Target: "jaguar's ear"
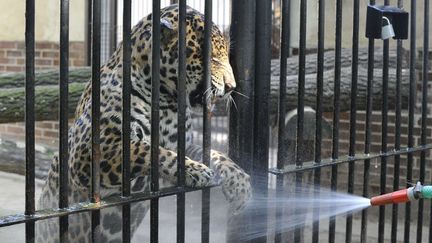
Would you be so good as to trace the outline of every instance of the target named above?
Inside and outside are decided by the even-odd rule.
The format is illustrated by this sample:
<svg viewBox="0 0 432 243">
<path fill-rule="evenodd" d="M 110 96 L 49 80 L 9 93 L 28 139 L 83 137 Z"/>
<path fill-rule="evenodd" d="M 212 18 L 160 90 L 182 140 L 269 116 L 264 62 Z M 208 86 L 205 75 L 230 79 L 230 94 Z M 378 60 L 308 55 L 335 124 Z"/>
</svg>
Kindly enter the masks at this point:
<svg viewBox="0 0 432 243">
<path fill-rule="evenodd" d="M 162 44 L 166 44 L 171 42 L 177 35 L 177 30 L 171 22 L 164 18 L 161 18 L 160 22 L 161 26 L 161 40 Z"/>
</svg>

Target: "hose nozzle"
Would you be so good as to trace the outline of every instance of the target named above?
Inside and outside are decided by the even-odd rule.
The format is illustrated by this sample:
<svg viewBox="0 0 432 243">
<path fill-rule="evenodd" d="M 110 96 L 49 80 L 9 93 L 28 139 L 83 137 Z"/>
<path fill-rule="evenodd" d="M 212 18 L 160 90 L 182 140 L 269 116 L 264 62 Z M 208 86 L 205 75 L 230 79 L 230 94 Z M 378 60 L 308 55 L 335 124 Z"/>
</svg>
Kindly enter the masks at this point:
<svg viewBox="0 0 432 243">
<path fill-rule="evenodd" d="M 421 198 L 432 199 L 432 185 L 424 186 L 420 184 L 422 183 L 418 182 L 415 186 L 404 189 L 389 193 L 373 197 L 369 200 L 372 206 L 379 206 L 388 204 L 392 204 L 406 202 Z"/>
</svg>

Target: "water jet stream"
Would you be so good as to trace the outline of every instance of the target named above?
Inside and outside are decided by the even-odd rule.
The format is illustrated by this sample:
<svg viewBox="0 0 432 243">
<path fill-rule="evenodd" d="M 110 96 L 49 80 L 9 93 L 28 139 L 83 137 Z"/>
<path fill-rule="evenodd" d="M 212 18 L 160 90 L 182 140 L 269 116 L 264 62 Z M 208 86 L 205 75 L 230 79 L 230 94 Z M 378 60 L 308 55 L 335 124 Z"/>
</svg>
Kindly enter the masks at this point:
<svg viewBox="0 0 432 243">
<path fill-rule="evenodd" d="M 316 190 L 311 186 L 303 186 L 300 188 L 296 188 L 291 192 L 284 193 L 283 195 L 275 195 L 266 197 L 257 195 L 252 200 L 246 209 L 247 213 L 258 219 L 263 218 L 267 215 L 267 220 L 254 220 L 245 225 L 236 225 L 233 231 L 242 232 L 242 240 L 249 240 L 260 237 L 264 237 L 269 234 L 289 232 L 298 227 L 304 226 L 313 222 L 327 219 L 331 217 L 360 211 L 371 206 L 380 206 L 388 204 L 407 202 L 415 199 L 424 198 L 432 199 L 432 186 L 422 186 L 419 181 L 415 186 L 381 195 L 373 197 L 371 199 L 321 188 Z M 279 208 L 283 208 L 281 217 L 275 217 L 275 213 Z M 319 214 L 314 214 L 315 209 L 319 209 Z"/>
<path fill-rule="evenodd" d="M 315 190 L 313 186 L 303 186 L 300 188 L 296 188 L 291 192 L 287 192 L 282 195 L 262 196 L 255 196 L 246 208 L 246 214 L 250 214 L 256 219 L 265 218 L 267 214 L 267 220 L 255 220 L 251 221 L 245 225 L 235 225 L 235 229 L 229 229 L 238 232 L 242 232 L 240 241 L 246 241 L 260 237 L 265 237 L 270 234 L 289 232 L 298 227 L 317 221 L 324 220 L 332 216 L 341 215 L 345 214 L 349 212 L 354 213 L 371 206 L 370 199 L 359 196 L 329 190 L 322 188 Z M 282 213 L 281 217 L 275 217 L 275 212 L 282 208 Z M 319 209 L 319 214 L 314 214 L 315 209 Z"/>
</svg>

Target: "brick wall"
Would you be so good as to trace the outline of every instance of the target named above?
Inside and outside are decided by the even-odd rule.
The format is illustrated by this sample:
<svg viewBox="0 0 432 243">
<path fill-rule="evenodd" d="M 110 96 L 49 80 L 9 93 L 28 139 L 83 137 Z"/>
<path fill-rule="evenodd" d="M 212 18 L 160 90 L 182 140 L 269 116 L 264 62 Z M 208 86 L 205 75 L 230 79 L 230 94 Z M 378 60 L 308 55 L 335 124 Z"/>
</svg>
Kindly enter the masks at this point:
<svg viewBox="0 0 432 243">
<path fill-rule="evenodd" d="M 0 41 L 0 72 L 20 72 L 25 70 L 25 43 L 22 41 Z M 51 69 L 57 67 L 59 64 L 59 44 L 52 42 L 36 42 L 35 49 L 35 65 L 36 69 Z M 84 42 L 70 42 L 70 66 L 84 66 L 85 64 Z"/>
<path fill-rule="evenodd" d="M 39 143 L 50 146 L 57 146 L 59 139 L 58 140 L 59 134 L 59 126 L 58 122 L 54 121 L 41 121 L 35 123 L 35 132 L 36 142 Z M 12 139 L 17 140 L 25 140 L 25 128 L 24 123 L 19 122 L 21 123 L 0 124 L 0 138 Z"/>
<path fill-rule="evenodd" d="M 19 72 L 25 71 L 25 43 L 21 41 L 16 42 L 12 41 L 0 41 L 0 73 Z M 35 66 L 36 70 L 47 69 L 56 69 L 59 65 L 59 44 L 54 42 L 47 42 L 36 42 L 35 47 Z M 58 122 L 52 121 L 46 121 L 42 122 L 36 122 L 35 134 L 36 138 L 36 142 L 51 146 L 57 146 L 58 142 Z M 70 58 L 69 65 L 73 67 L 76 66 L 85 66 L 85 50 L 83 42 L 70 42 L 69 46 L 70 50 L 69 56 Z M 25 132 L 23 123 L 15 123 L 11 124 L 0 124 L 0 138 L 24 139 Z"/>
<path fill-rule="evenodd" d="M 372 154 L 380 153 L 381 149 L 382 130 L 382 114 L 378 111 L 374 111 L 372 115 L 371 136 L 371 145 L 370 149 Z M 339 136 L 339 155 L 348 155 L 349 143 L 349 112 L 341 113 Z M 360 111 L 357 115 L 356 128 L 356 154 L 363 154 L 364 150 L 365 128 L 366 115 L 364 111 Z M 381 158 L 371 160 L 370 175 L 370 179 L 367 183 L 373 191 L 378 192 L 380 182 L 381 164 Z M 395 112 L 390 110 L 388 114 L 387 151 L 391 151 L 394 149 L 395 135 Z M 408 111 L 404 110 L 402 113 L 401 132 L 401 148 L 407 147 L 408 139 Z M 355 185 L 357 192 L 361 192 L 363 185 L 363 161 L 356 161 Z M 421 116 L 418 111 L 414 118 L 414 146 L 418 146 L 422 143 L 420 141 L 421 131 Z M 387 189 L 391 191 L 394 177 L 394 157 L 388 157 L 387 162 Z M 341 165 L 338 171 L 338 183 L 341 188 L 346 188 L 348 179 L 348 165 Z M 401 188 L 406 184 L 407 158 L 406 154 L 401 156 L 400 177 Z M 419 179 L 420 157 L 420 153 L 415 151 L 413 158 L 413 179 L 415 183 Z M 331 157 L 331 138 L 327 138 L 323 140 L 323 158 L 327 158 Z M 428 118 L 426 131 L 428 144 L 432 143 L 432 119 Z M 427 150 L 426 155 L 426 164 L 428 168 L 432 161 L 432 155 Z M 426 181 L 431 181 L 431 169 L 426 169 Z M 326 113 L 325 117 L 328 122 L 332 123 L 332 113 Z M 325 176 L 322 178 L 330 178 L 330 170 L 326 171 L 329 177 Z"/>
</svg>

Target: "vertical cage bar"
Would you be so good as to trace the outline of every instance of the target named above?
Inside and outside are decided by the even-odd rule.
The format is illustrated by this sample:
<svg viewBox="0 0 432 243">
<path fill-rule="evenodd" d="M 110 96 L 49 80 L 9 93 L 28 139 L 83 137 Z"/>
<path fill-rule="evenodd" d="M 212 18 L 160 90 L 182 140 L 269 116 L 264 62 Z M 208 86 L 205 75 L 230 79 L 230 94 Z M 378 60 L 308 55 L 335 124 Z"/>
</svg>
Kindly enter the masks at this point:
<svg viewBox="0 0 432 243">
<path fill-rule="evenodd" d="M 427 145 L 427 123 L 428 101 L 428 83 L 429 63 L 428 64 L 429 55 L 429 0 L 425 0 L 423 5 L 424 10 L 423 49 L 423 55 L 422 78 L 422 93 L 421 132 L 421 145 Z M 417 233 L 417 242 L 422 242 L 423 216 L 424 200 L 420 198 L 418 208 Z M 421 183 L 425 183 L 426 156 L 426 150 L 421 150 L 420 159 L 420 179 Z"/>
<path fill-rule="evenodd" d="M 372 81 L 373 83 L 373 73 L 374 51 L 374 40 L 369 38 L 368 57 L 368 73 L 367 96 L 367 103 L 365 131 L 365 142 L 364 153 L 369 155 L 370 151 L 371 135 L 370 129 L 371 127 L 371 123 L 370 119 L 372 115 L 373 96 L 372 91 L 373 93 Z M 368 185 L 370 169 L 370 159 L 366 159 L 364 163 L 363 182 L 363 188 L 362 197 L 369 197 L 369 185 Z M 367 226 L 368 214 L 367 209 L 362 210 L 361 231 L 361 242 L 367 242 Z"/>
<path fill-rule="evenodd" d="M 204 74 L 203 78 L 204 90 L 207 90 L 211 88 L 211 66 L 212 44 L 212 30 L 213 26 L 212 19 L 212 0 L 205 0 L 205 13 L 203 53 Z M 208 166 L 210 165 L 211 139 L 211 100 L 204 98 L 203 121 L 203 163 Z M 207 188 L 202 191 L 202 210 L 201 233 L 201 243 L 209 243 L 210 223 L 210 189 Z"/>
<path fill-rule="evenodd" d="M 118 37 L 117 39 L 118 17 L 118 4 L 119 4 L 117 0 L 111 0 L 110 3 L 110 8 L 111 12 L 110 13 L 112 16 L 110 22 L 110 45 L 109 52 L 111 56 L 115 51 L 117 47 L 117 43 Z"/>
<path fill-rule="evenodd" d="M 69 72 L 69 0 L 63 0 L 60 4 L 60 83 L 59 87 L 60 91 L 59 114 L 60 119 L 59 124 L 59 179 L 59 208 L 64 208 L 68 207 L 68 173 L 69 169 L 68 164 L 69 153 L 68 148 L 68 94 Z M 69 242 L 68 235 L 68 215 L 59 218 L 60 230 L 60 242 Z"/>
<path fill-rule="evenodd" d="M 425 13 L 424 24 L 424 39 L 423 43 L 424 47 L 423 54 L 423 62 L 424 60 L 423 67 L 423 89 L 428 89 L 426 81 L 428 80 L 429 60 L 429 9 L 430 3 L 429 5 L 429 0 L 426 0 L 425 3 L 424 9 Z M 426 108 L 428 98 L 428 94 L 424 92 L 423 96 L 423 100 L 421 101 L 426 102 L 421 106 L 424 107 L 421 113 L 426 112 L 425 117 L 423 122 L 423 116 L 422 118 L 422 125 L 427 126 L 427 106 Z M 432 240 L 432 203 L 430 206 L 429 231 L 429 242 L 431 242 Z M 422 135 L 426 136 L 424 141 L 422 137 L 422 144 L 426 144 L 427 142 L 427 137 L 425 132 L 423 132 L 423 127 L 422 128 Z"/>
<path fill-rule="evenodd" d="M 397 40 L 397 51 L 396 84 L 396 89 L 395 112 L 395 149 L 396 151 L 400 150 L 401 146 L 400 138 L 401 122 L 401 87 L 402 65 L 402 40 Z M 392 213 L 391 236 L 391 242 L 397 242 L 398 214 L 398 204 L 392 204 Z M 395 155 L 394 160 L 393 191 L 399 190 L 400 168 L 400 155 Z M 403 9 L 403 0 L 398 0 L 398 7 Z"/>
<path fill-rule="evenodd" d="M 414 119 L 416 96 L 416 50 L 416 0 L 411 0 L 410 29 L 410 63 L 409 61 L 410 74 L 409 72 L 410 80 L 409 111 L 408 118 L 408 147 L 410 148 L 414 146 Z M 405 206 L 404 238 L 404 242 L 410 242 L 410 234 L 411 212 L 411 203 L 407 202 Z M 412 182 L 413 153 L 408 153 L 407 158 L 407 178 L 406 176 L 407 184 Z M 409 188 L 410 184 L 405 185 Z"/>
<path fill-rule="evenodd" d="M 256 1 L 244 0 L 231 1 L 232 7 L 232 23 L 230 28 L 231 40 L 230 62 L 232 66 L 237 85 L 236 92 L 232 96 L 236 104 L 237 109 L 231 109 L 229 116 L 229 157 L 234 161 L 248 173 L 252 175 L 254 136 L 254 108 L 255 62 L 255 45 L 256 37 L 255 33 L 256 23 Z M 246 214 L 232 217 L 228 225 L 233 228 L 240 227 L 245 230 L 237 231 L 230 231 L 227 237 L 227 242 L 238 242 L 242 235 L 241 233 L 251 227 L 247 224 L 252 216 L 251 212 Z M 249 112 L 237 112 L 237 110 L 246 110 Z M 237 94 L 242 93 L 244 96 Z"/>
<path fill-rule="evenodd" d="M 100 203 L 100 166 L 99 168 L 100 160 L 100 54 L 101 32 L 101 9 L 100 0 L 93 0 L 92 11 L 93 22 L 92 26 L 92 100 L 92 170 L 91 192 L 90 198 L 93 203 Z M 91 232 L 92 242 L 100 242 L 100 210 L 95 210 L 91 212 L 91 225 L 92 233 Z"/>
<path fill-rule="evenodd" d="M 352 72 L 351 81 L 351 93 L 350 116 L 350 122 L 349 155 L 350 157 L 354 157 L 356 152 L 356 117 L 357 109 L 356 102 L 357 92 L 358 70 L 359 29 L 359 0 L 355 0 L 353 3 L 353 24 L 352 47 L 352 62 L 351 68 Z M 350 161 L 349 165 L 348 178 L 348 193 L 351 194 L 354 192 L 355 163 Z M 352 231 L 353 217 L 352 213 L 347 214 L 346 229 L 346 243 L 352 243 Z"/>
<path fill-rule="evenodd" d="M 257 81 L 255 85 L 255 111 L 256 113 L 254 125 L 256 130 L 262 129 L 262 131 L 255 134 L 254 143 L 254 162 L 255 160 L 253 171 L 259 173 L 258 177 L 263 181 L 267 181 L 268 177 L 269 133 L 269 120 L 269 99 L 270 87 L 271 65 L 271 52 L 269 51 L 271 48 L 271 32 L 272 28 L 271 17 L 271 1 L 264 1 L 256 0 L 256 8 L 260 10 L 256 12 L 256 45 L 260 47 L 256 49 L 255 60 L 256 64 L 255 75 Z M 267 184 L 262 188 L 259 191 L 267 195 Z M 255 188 L 263 183 L 255 184 Z"/>
<path fill-rule="evenodd" d="M 298 166 L 302 166 L 303 162 L 303 158 L 302 154 L 304 150 L 303 148 L 304 142 L 303 126 L 304 118 L 304 101 L 305 85 L 306 47 L 306 33 L 307 11 L 307 0 L 301 0 L 300 5 L 300 28 L 299 51 L 299 57 L 298 90 L 297 117 L 297 127 L 296 148 L 295 152 L 296 164 Z M 296 228 L 294 232 L 294 241 L 297 242 L 301 241 L 302 237 L 301 233 L 302 233 L 304 227 L 302 222 L 301 226 Z M 302 182 L 302 178 L 303 172 L 298 172 L 300 173 L 296 173 L 296 193 L 300 193 L 300 189 Z"/>
<path fill-rule="evenodd" d="M 186 119 L 186 0 L 179 0 L 179 29 L 178 54 L 179 58 L 178 77 L 178 132 L 178 152 L 177 156 L 178 160 L 178 186 L 181 187 L 185 186 L 185 160 L 186 138 L 186 127 L 185 123 Z M 177 193 L 177 243 L 181 243 L 185 242 L 185 193 Z"/>
<path fill-rule="evenodd" d="M 86 22 L 85 31 L 85 51 L 86 55 L 85 59 L 86 61 L 86 65 L 90 66 L 92 61 L 91 60 L 92 53 L 91 49 L 92 37 L 92 14 L 93 9 L 92 4 L 93 6 L 93 0 L 86 0 L 85 9 L 85 24 Z"/>
<path fill-rule="evenodd" d="M 270 111 L 269 111 L 271 71 L 271 44 L 272 22 L 272 2 L 268 1 L 256 0 L 256 16 L 255 20 L 256 28 L 255 42 L 257 47 L 255 51 L 255 83 L 254 87 L 255 91 L 254 110 L 255 110 L 254 121 L 254 130 L 259 132 L 254 133 L 253 143 L 254 149 L 253 149 L 252 182 L 253 193 L 258 197 L 268 197 L 268 188 L 269 148 L 269 123 Z M 252 212 L 251 219 L 252 224 L 261 225 L 262 231 L 267 232 L 268 210 L 259 209 Z M 252 240 L 253 243 L 267 242 L 267 233 Z M 265 209 L 266 200 L 261 200 Z"/>
<path fill-rule="evenodd" d="M 253 86 L 255 77 L 254 67 L 255 61 L 255 1 L 242 0 L 232 1 L 232 24 L 230 29 L 232 50 L 230 53 L 230 60 L 237 83 L 236 91 L 241 93 L 248 97 L 248 99 L 237 94 L 232 95 L 237 106 L 238 110 L 248 110 L 249 112 L 239 113 L 241 112 L 230 112 L 229 142 L 229 157 L 235 161 L 248 173 L 251 169 L 250 165 L 253 158 L 253 138 L 253 120 L 254 108 L 253 104 L 254 90 Z M 231 111 L 236 111 L 236 109 L 231 109 Z"/>
<path fill-rule="evenodd" d="M 332 146 L 332 159 L 337 159 L 339 155 L 339 127 L 340 107 L 339 103 L 340 97 L 341 68 L 341 50 L 342 28 L 342 0 L 336 0 L 336 21 L 335 44 L 335 58 L 334 81 L 334 98 L 333 123 Z M 336 217 L 332 216 L 329 223 L 329 243 L 334 243 L 335 239 Z M 333 164 L 331 171 L 331 190 L 337 190 L 337 182 L 338 166 Z"/>
<path fill-rule="evenodd" d="M 152 17 L 152 63 L 151 67 L 152 79 L 152 95 L 151 118 L 151 191 L 155 192 L 159 190 L 159 175 L 158 171 L 159 165 L 159 125 L 160 121 L 159 112 L 159 105 L 160 73 L 160 33 L 161 29 L 160 22 L 160 0 L 153 0 Z M 150 241 L 156 243 L 158 242 L 159 220 L 159 198 L 155 198 L 151 199 L 150 214 Z"/>
<path fill-rule="evenodd" d="M 368 45 L 368 63 L 367 86 L 367 93 L 366 116 L 365 132 L 364 153 L 366 154 L 370 154 L 371 134 L 371 123 L 373 100 L 373 85 L 374 60 L 374 39 L 369 38 Z M 363 190 L 362 195 L 367 198 L 369 195 L 369 184 L 368 186 L 369 179 L 370 163 L 370 159 L 366 159 L 364 163 L 363 182 Z M 360 241 L 363 243 L 367 242 L 367 227 L 368 213 L 367 209 L 363 209 L 361 217 L 361 230 Z M 370 0 L 369 3 L 374 6 L 375 0 Z"/>
<path fill-rule="evenodd" d="M 387 143 L 388 121 L 388 94 L 389 62 L 389 40 L 383 40 L 383 65 L 382 72 L 383 70 L 382 83 L 382 109 L 381 142 L 381 152 L 386 153 L 387 151 Z M 381 157 L 380 184 L 380 193 L 383 194 L 386 192 L 387 163 L 387 159 L 386 155 Z M 384 242 L 385 214 L 385 206 L 380 206 L 379 209 L 378 237 L 378 242 Z M 390 1 L 385 0 L 383 5 L 388 5 Z"/>
<path fill-rule="evenodd" d="M 25 215 L 33 215 L 35 211 L 35 135 L 35 90 L 34 86 L 35 78 L 35 64 L 34 60 L 35 50 L 35 0 L 26 0 L 26 20 L 25 35 L 26 57 L 26 71 L 25 94 L 26 95 L 25 102 L 25 131 L 26 133 L 25 138 L 26 146 L 25 145 L 26 154 L 25 200 Z M 35 241 L 35 222 L 26 222 L 26 242 L 31 243 Z"/>
<path fill-rule="evenodd" d="M 316 117 L 315 146 L 315 157 L 314 159 L 315 163 L 321 163 L 322 133 L 322 114 L 323 110 L 322 103 L 323 91 L 324 69 L 324 44 L 325 22 L 325 0 L 319 0 L 318 17 L 318 41 L 317 64 L 317 85 L 316 108 Z M 314 219 L 319 219 L 319 208 L 318 206 L 314 208 L 312 219 L 313 217 L 313 229 L 312 242 L 317 243 L 319 242 L 319 221 Z M 319 192 L 321 177 L 321 168 L 317 168 L 314 172 L 314 188 L 315 196 L 319 197 Z"/>
<path fill-rule="evenodd" d="M 284 141 L 285 142 L 287 138 L 286 133 L 285 119 L 286 113 L 286 93 L 287 83 L 286 85 L 287 77 L 287 58 L 289 57 L 290 39 L 290 0 L 282 0 L 282 10 L 281 35 L 280 70 L 278 112 L 278 139 L 277 162 L 277 169 L 283 169 L 284 165 L 287 160 L 288 156 Z M 276 219 L 275 238 L 275 242 L 279 243 L 283 242 L 282 235 L 282 226 L 283 209 L 282 205 L 277 205 L 275 219 Z M 284 174 L 278 174 L 276 178 L 276 195 L 279 199 L 283 197 Z"/>
<path fill-rule="evenodd" d="M 131 119 L 131 92 L 132 88 L 131 79 L 131 0 L 125 0 L 123 3 L 123 74 L 122 97 L 122 154 L 123 158 L 122 167 L 122 197 L 129 197 L 131 188 L 130 175 L 130 137 L 131 129 L 130 125 Z M 131 204 L 126 204 L 122 206 L 122 240 L 126 243 L 130 242 L 131 238 L 131 232 L 130 228 L 131 218 Z"/>
</svg>

